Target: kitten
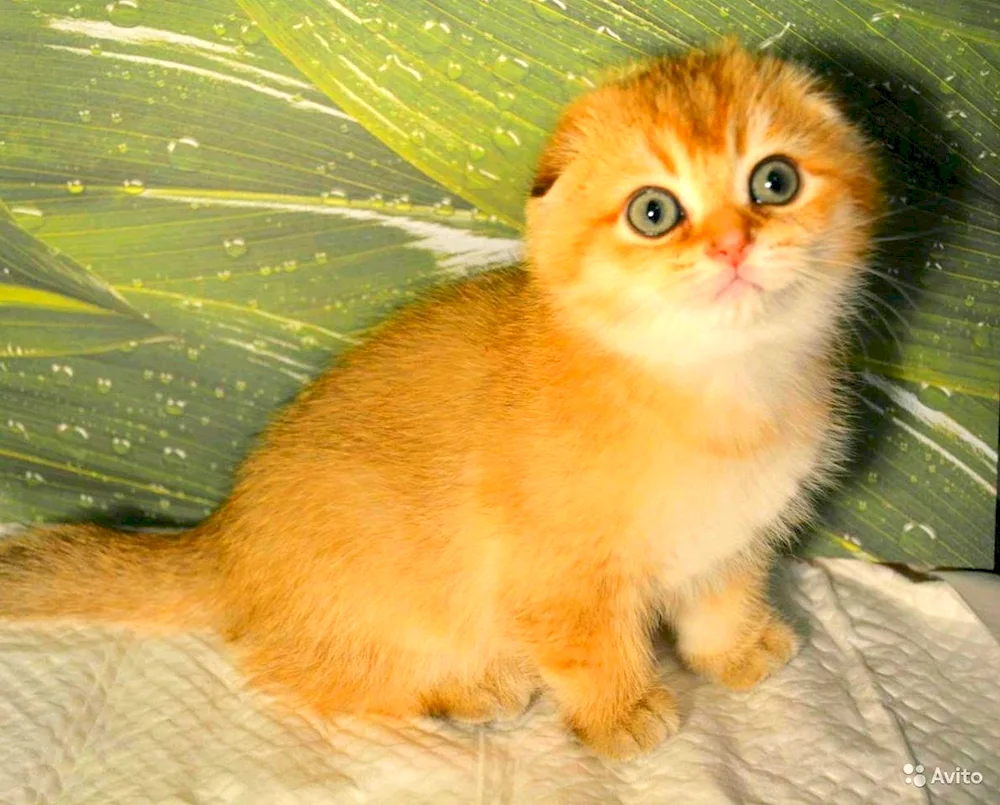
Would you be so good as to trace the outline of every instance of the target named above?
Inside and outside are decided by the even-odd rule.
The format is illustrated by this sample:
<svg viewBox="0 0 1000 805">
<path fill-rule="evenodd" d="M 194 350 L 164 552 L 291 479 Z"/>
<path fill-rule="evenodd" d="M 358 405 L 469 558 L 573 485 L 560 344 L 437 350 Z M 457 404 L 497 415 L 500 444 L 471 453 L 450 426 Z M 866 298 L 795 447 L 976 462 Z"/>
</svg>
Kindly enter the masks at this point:
<svg viewBox="0 0 1000 805">
<path fill-rule="evenodd" d="M 181 535 L 128 535 L 85 525 L 38 529 L 0 544 L 0 615 L 17 619 L 73 617 L 173 628 L 213 627 L 234 645 L 253 681 L 321 714 L 360 712 L 486 721 L 521 712 L 538 689 L 549 689 L 571 729 L 599 755 L 622 759 L 650 749 L 679 727 L 674 695 L 658 681 L 649 635 L 662 618 L 676 630 L 679 655 L 689 667 L 732 689 L 747 689 L 783 665 L 796 652 L 796 637 L 766 600 L 766 575 L 775 545 L 808 513 L 807 496 L 829 476 L 843 450 L 837 367 L 844 319 L 852 307 L 880 198 L 870 148 L 811 76 L 800 68 L 730 46 L 649 62 L 580 98 L 567 109 L 542 156 L 527 208 L 527 266 L 488 273 L 436 293 L 398 315 L 312 385 L 280 416 L 242 467 L 232 497 L 201 525 Z"/>
</svg>

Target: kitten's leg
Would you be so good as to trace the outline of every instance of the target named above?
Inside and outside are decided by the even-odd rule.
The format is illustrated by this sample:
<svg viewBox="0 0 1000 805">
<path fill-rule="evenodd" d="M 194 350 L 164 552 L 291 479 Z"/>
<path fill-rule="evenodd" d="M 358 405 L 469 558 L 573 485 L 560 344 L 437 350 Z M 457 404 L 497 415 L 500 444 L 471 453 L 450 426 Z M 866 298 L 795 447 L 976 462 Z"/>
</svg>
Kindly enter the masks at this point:
<svg viewBox="0 0 1000 805">
<path fill-rule="evenodd" d="M 421 697 L 427 714 L 472 723 L 484 723 L 492 721 L 516 718 L 528 708 L 541 683 L 540 679 L 530 671 L 526 662 L 513 659 L 491 661 L 483 674 L 468 678 L 456 678 L 435 686 L 432 690 Z"/>
<path fill-rule="evenodd" d="M 308 709 L 323 717 L 332 717 L 346 713 L 368 713 L 399 718 L 417 717 L 423 713 L 418 688 L 413 679 L 420 674 L 420 666 L 401 653 L 397 664 L 380 661 L 372 664 L 371 659 L 377 656 L 376 650 L 358 651 L 349 645 L 343 646 L 339 652 L 317 653 L 318 643 L 306 646 L 294 640 L 270 639 L 258 640 L 245 636 L 234 645 L 240 658 L 242 669 L 253 686 L 296 709 Z"/>
<path fill-rule="evenodd" d="M 551 688 L 569 726 L 583 742 L 600 755 L 615 759 L 626 759 L 651 749 L 680 727 L 673 693 L 658 682 L 649 633 L 649 622 L 639 606 L 617 602 L 606 585 L 596 582 L 566 601 L 549 603 L 543 611 L 525 618 L 522 624 L 544 680 Z"/>
<path fill-rule="evenodd" d="M 672 614 L 677 631 L 679 654 L 690 668 L 732 689 L 739 690 L 749 689 L 785 664 L 797 651 L 798 643 L 794 632 L 780 617 L 766 598 L 767 568 L 742 568 L 686 594 L 677 601 Z"/>
</svg>

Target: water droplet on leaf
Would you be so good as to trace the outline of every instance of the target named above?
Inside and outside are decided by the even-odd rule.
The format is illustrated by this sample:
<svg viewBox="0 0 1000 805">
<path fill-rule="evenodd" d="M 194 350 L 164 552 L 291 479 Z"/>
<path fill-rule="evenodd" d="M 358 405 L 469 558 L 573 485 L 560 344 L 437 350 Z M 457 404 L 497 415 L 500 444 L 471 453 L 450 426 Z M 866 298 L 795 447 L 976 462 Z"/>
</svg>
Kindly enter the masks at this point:
<svg viewBox="0 0 1000 805">
<path fill-rule="evenodd" d="M 494 61 L 494 74 L 512 82 L 518 82 L 522 81 L 529 71 L 529 66 L 527 62 L 520 58 L 515 58 L 502 54 Z"/>
<path fill-rule="evenodd" d="M 937 538 L 936 530 L 932 527 L 926 524 L 913 522 L 912 521 L 906 523 L 903 527 L 903 533 L 909 533 L 916 529 L 920 531 L 930 539 L 935 541 Z"/>
<path fill-rule="evenodd" d="M 181 464 L 187 459 L 187 454 L 185 450 L 178 447 L 167 446 L 163 448 L 163 458 L 165 463 L 172 464 Z"/>
<path fill-rule="evenodd" d="M 330 206 L 346 206 L 348 203 L 348 197 L 346 191 L 340 188 L 335 188 L 321 195 L 323 203 Z"/>
<path fill-rule="evenodd" d="M 500 127 L 498 127 L 494 130 L 493 137 L 493 143 L 503 152 L 510 152 L 517 148 L 521 143 L 520 139 L 514 131 Z"/>
<path fill-rule="evenodd" d="M 57 364 L 53 363 L 51 367 L 56 385 L 67 386 L 71 384 L 74 374 L 74 370 L 69 365 Z"/>
<path fill-rule="evenodd" d="M 223 240 L 223 246 L 225 254 L 232 258 L 239 258 L 246 254 L 247 250 L 246 244 L 243 238 L 238 237 L 230 239 Z"/>
<path fill-rule="evenodd" d="M 263 34 L 256 22 L 252 21 L 247 21 L 240 26 L 240 38 L 243 43 L 248 46 L 252 46 L 257 44 L 263 39 Z"/>
<path fill-rule="evenodd" d="M 538 17 L 546 22 L 553 24 L 560 24 L 566 20 L 567 4 L 561 0 L 535 0 L 533 7 L 535 12 Z"/>
<path fill-rule="evenodd" d="M 139 24 L 141 15 L 138 0 L 115 0 L 106 6 L 106 10 L 108 18 L 115 26 L 127 28 L 134 27 Z"/>
<path fill-rule="evenodd" d="M 43 211 L 35 207 L 21 206 L 11 207 L 11 212 L 18 225 L 23 229 L 27 231 L 35 231 L 42 227 L 44 223 L 44 215 Z"/>
<path fill-rule="evenodd" d="M 895 33 L 899 26 L 900 17 L 899 14 L 889 11 L 882 11 L 872 15 L 870 21 L 877 31 L 885 37 L 890 37 Z"/>
<path fill-rule="evenodd" d="M 499 109 L 503 110 L 507 110 L 514 104 L 516 97 L 513 93 L 505 91 L 496 91 L 496 104 Z"/>
<path fill-rule="evenodd" d="M 66 423 L 60 423 L 57 427 L 57 431 L 60 435 L 70 437 L 75 437 L 83 441 L 89 441 L 89 432 L 84 428 L 80 426 L 72 426 Z"/>
<path fill-rule="evenodd" d="M 437 52 L 449 42 L 452 28 L 445 22 L 427 19 L 419 29 L 415 42 L 417 48 L 427 53 Z"/>
<path fill-rule="evenodd" d="M 202 163 L 202 157 L 200 151 L 200 144 L 196 139 L 189 137 L 183 137 L 170 141 L 167 147 L 170 163 L 176 170 L 191 172 L 199 170 Z"/>
<path fill-rule="evenodd" d="M 166 413 L 172 416 L 179 416 L 183 415 L 188 402 L 172 398 L 168 398 L 164 405 L 164 409 Z"/>
</svg>

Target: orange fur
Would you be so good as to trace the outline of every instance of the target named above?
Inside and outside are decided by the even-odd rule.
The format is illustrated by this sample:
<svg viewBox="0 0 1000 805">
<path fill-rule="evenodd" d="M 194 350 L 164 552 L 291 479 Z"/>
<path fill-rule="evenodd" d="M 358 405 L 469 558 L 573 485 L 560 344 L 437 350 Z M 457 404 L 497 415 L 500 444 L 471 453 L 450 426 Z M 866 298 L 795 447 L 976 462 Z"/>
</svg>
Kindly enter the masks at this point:
<svg viewBox="0 0 1000 805">
<path fill-rule="evenodd" d="M 769 58 L 757 59 L 730 45 L 718 51 L 650 62 L 580 99 L 567 111 L 542 159 L 528 209 L 528 266 L 485 275 L 443 290 L 399 315 L 317 381 L 276 421 L 241 469 L 233 495 L 213 516 L 178 541 L 155 541 L 70 527 L 39 531 L 0 544 L 0 615 L 17 618 L 75 616 L 169 624 L 212 625 L 234 644 L 254 681 L 320 713 L 446 714 L 479 721 L 520 710 L 540 687 L 551 691 L 576 734 L 606 757 L 625 757 L 650 748 L 679 725 L 673 697 L 657 680 L 649 633 L 664 615 L 677 627 L 681 656 L 695 669 L 737 689 L 751 685 L 789 659 L 795 638 L 766 601 L 762 586 L 773 545 L 808 513 L 807 494 L 829 476 L 841 452 L 836 369 L 841 322 L 851 307 L 879 198 L 868 148 L 805 71 Z M 663 239 L 642 239 L 628 228 L 623 211 L 633 191 L 648 184 L 671 189 L 688 215 Z M 770 153 L 794 158 L 803 174 L 801 195 L 786 207 L 757 207 L 748 199 L 748 172 Z M 706 255 L 706 243 L 737 226 L 753 246 L 745 268 L 762 288 L 719 298 L 712 290 L 723 269 Z"/>
</svg>

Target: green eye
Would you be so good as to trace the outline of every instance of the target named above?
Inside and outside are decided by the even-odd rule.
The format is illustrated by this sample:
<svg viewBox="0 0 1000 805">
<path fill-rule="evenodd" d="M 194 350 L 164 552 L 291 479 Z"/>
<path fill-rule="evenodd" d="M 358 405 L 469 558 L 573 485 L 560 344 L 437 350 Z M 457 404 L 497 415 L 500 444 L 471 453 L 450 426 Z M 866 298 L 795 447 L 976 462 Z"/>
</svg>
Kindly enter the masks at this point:
<svg viewBox="0 0 1000 805">
<path fill-rule="evenodd" d="M 657 238 L 666 234 L 678 224 L 683 217 L 683 210 L 677 200 L 669 191 L 655 187 L 646 187 L 637 191 L 629 201 L 626 211 L 626 217 L 633 230 L 644 237 Z"/>
<path fill-rule="evenodd" d="M 767 205 L 784 205 L 793 200 L 798 192 L 800 184 L 799 174 L 793 162 L 782 156 L 771 156 L 758 163 L 751 173 L 749 185 L 750 196 L 756 204 Z"/>
</svg>

